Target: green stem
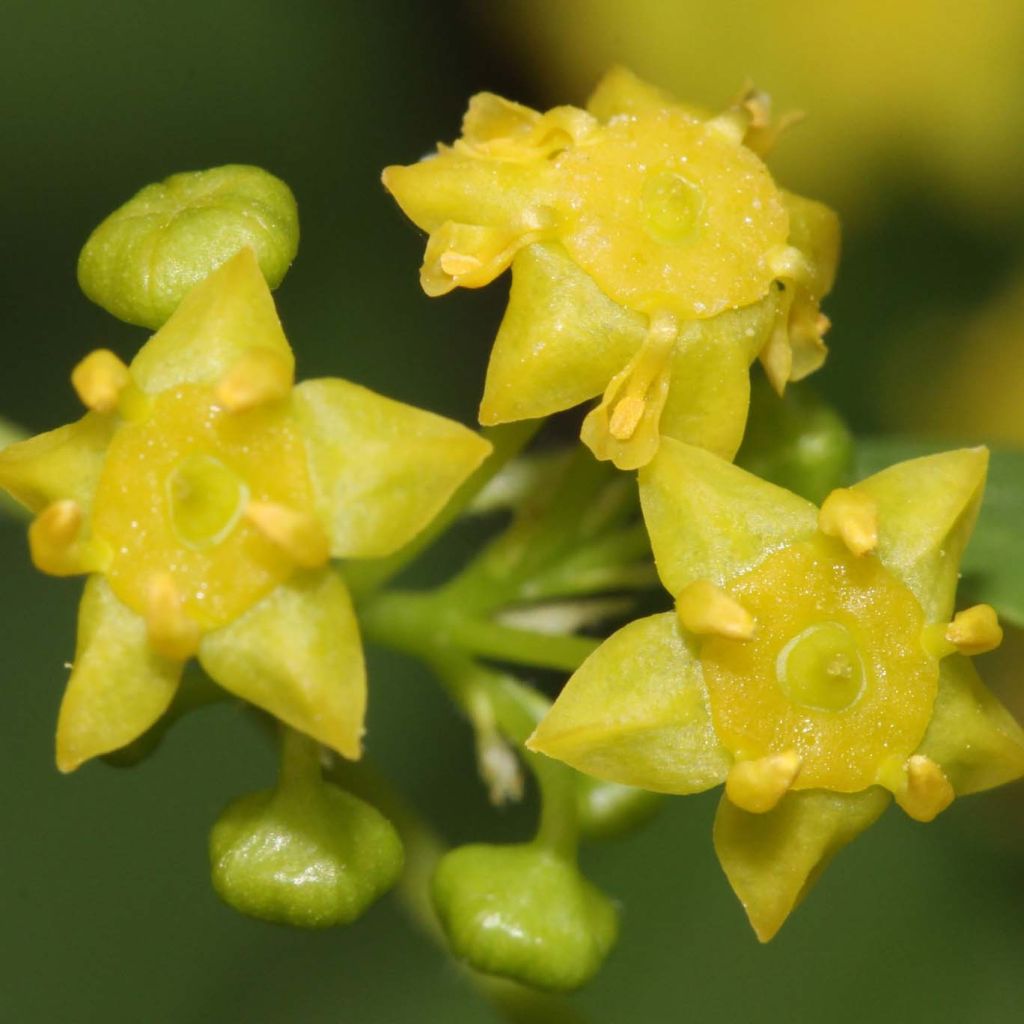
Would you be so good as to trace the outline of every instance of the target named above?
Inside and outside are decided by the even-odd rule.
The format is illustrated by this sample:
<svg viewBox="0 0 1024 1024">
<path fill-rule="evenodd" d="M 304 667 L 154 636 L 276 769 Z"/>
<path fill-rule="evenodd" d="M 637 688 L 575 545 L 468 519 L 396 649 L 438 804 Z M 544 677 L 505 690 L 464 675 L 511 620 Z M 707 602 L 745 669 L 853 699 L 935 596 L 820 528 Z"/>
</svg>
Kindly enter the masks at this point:
<svg viewBox="0 0 1024 1024">
<path fill-rule="evenodd" d="M 285 787 L 305 787 L 318 784 L 322 778 L 319 744 L 305 734 L 286 726 L 281 726 L 280 772 L 280 786 Z"/>
<path fill-rule="evenodd" d="M 493 446 L 493 451 L 453 496 L 439 515 L 405 547 L 386 558 L 348 563 L 345 570 L 346 580 L 357 601 L 374 593 L 395 576 L 446 531 L 501 468 L 518 454 L 542 425 L 542 419 L 509 424 L 487 429 L 481 433 Z"/>
<path fill-rule="evenodd" d="M 28 436 L 27 432 L 20 427 L 0 416 L 0 451 L 10 445 L 25 440 Z M 5 515 L 15 519 L 26 520 L 30 515 L 27 509 L 4 492 L 0 491 L 0 516 Z"/>
</svg>

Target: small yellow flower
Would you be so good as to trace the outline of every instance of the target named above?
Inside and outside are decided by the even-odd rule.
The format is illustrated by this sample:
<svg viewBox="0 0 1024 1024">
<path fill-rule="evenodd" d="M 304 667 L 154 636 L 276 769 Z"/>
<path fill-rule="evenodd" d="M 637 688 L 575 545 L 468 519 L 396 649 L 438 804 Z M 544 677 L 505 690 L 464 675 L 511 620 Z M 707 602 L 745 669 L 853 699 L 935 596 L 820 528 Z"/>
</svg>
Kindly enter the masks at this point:
<svg viewBox="0 0 1024 1024">
<path fill-rule="evenodd" d="M 584 425 L 583 438 L 598 456 L 630 469 L 650 461 L 661 434 L 694 443 L 731 459 L 742 437 L 749 395 L 748 366 L 759 355 L 777 390 L 815 370 L 823 362 L 826 324 L 817 302 L 830 289 L 838 252 L 838 222 L 826 207 L 778 189 L 758 153 L 771 138 L 763 97 L 752 92 L 719 117 L 678 103 L 620 68 L 605 76 L 584 110 L 562 106 L 542 114 L 486 93 L 472 98 L 458 141 L 415 165 L 388 167 L 382 179 L 409 217 L 430 234 L 420 280 L 427 294 L 440 295 L 456 287 L 483 287 L 511 265 L 514 285 L 491 359 L 479 419 L 488 424 L 540 417 L 604 394 Z"/>
<path fill-rule="evenodd" d="M 0 451 L 0 485 L 37 515 L 28 533 L 36 567 L 55 575 L 89 574 L 80 611 L 77 651 L 57 725 L 57 764 L 63 772 L 132 741 L 159 718 L 173 699 L 185 660 L 194 655 L 217 683 L 350 758 L 360 755 L 366 692 L 361 643 L 346 586 L 327 564 L 330 558 L 377 557 L 395 551 L 427 524 L 489 451 L 488 443 L 456 423 L 387 399 L 340 379 L 311 380 L 292 388 L 294 359 L 252 249 L 245 248 L 187 294 L 170 320 L 144 345 L 129 367 L 104 349 L 85 357 L 71 379 L 88 412 L 81 420 Z"/>
<path fill-rule="evenodd" d="M 821 509 L 697 448 L 666 439 L 655 459 L 641 473 L 641 499 L 660 577 L 676 602 L 676 610 L 633 622 L 612 636 L 577 672 L 527 745 L 600 778 L 668 793 L 689 794 L 726 784 L 714 830 L 718 856 L 760 939 L 771 939 L 831 855 L 879 817 L 891 797 L 916 820 L 929 821 L 958 796 L 1024 776 L 1024 732 L 981 683 L 968 656 L 996 647 L 1002 635 L 991 608 L 980 606 L 952 615 L 959 563 L 980 505 L 987 465 L 985 449 L 966 449 L 900 463 L 826 499 Z"/>
</svg>

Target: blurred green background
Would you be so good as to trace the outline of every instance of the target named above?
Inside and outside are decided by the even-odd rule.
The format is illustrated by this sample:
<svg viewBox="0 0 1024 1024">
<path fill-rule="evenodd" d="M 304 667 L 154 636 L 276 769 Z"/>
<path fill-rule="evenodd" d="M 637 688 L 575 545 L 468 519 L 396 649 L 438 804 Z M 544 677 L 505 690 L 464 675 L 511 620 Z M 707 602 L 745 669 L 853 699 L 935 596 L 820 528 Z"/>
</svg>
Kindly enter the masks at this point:
<svg viewBox="0 0 1024 1024">
<path fill-rule="evenodd" d="M 105 0 L 98 4 L 4 0 L 0 48 L 0 174 L 4 253 L 0 412 L 36 431 L 79 415 L 67 372 L 88 349 L 105 344 L 128 358 L 145 337 L 89 305 L 74 284 L 76 253 L 94 224 L 144 184 L 173 172 L 231 162 L 257 162 L 285 179 L 297 194 L 304 231 L 299 258 L 277 297 L 303 376 L 338 375 L 471 423 L 505 286 L 428 301 L 416 286 L 422 241 L 384 194 L 377 177 L 385 163 L 411 161 L 455 134 L 468 95 L 487 88 L 537 106 L 581 101 L 601 70 L 616 59 L 701 103 L 724 104 L 746 76 L 810 116 L 778 153 L 784 182 L 837 205 L 846 227 L 845 255 L 830 312 L 832 356 L 818 383 L 859 430 L 924 430 L 1024 444 L 1024 196 L 1021 192 L 1024 114 L 1024 4 L 1006 2 L 796 3 L 401 3 Z M 73 642 L 78 582 L 43 579 L 30 570 L 21 526 L 0 522 L 3 683 L 0 873 L 0 1022 L 102 1024 L 488 1022 L 493 1012 L 388 899 L 349 929 L 308 935 L 243 920 L 218 904 L 207 882 L 206 831 L 224 802 L 273 778 L 273 754 L 239 710 L 219 706 L 177 726 L 154 757 L 132 772 L 94 764 L 65 779 L 52 766 L 52 732 Z M 573 1000 L 594 1024 L 618 1022 L 1016 1022 L 1024 1005 L 1024 794 L 1021 786 L 959 803 L 927 828 L 893 812 L 840 857 L 771 947 L 758 946 L 714 859 L 709 835 L 716 795 L 674 801 L 642 834 L 584 852 L 589 875 L 624 904 L 622 939 L 599 978 Z M 369 752 L 450 841 L 525 837 L 531 810 L 492 811 L 474 774 L 469 731 L 418 668 L 393 656 L 372 655 Z M 1020 712 L 1020 637 L 988 666 Z"/>
</svg>

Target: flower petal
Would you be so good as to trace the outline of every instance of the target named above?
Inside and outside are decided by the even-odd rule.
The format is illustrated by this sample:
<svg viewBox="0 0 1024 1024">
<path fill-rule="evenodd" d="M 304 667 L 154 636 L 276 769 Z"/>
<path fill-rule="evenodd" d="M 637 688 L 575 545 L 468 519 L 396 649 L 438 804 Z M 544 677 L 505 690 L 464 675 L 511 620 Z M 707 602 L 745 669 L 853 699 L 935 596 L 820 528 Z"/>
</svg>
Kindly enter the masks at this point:
<svg viewBox="0 0 1024 1024">
<path fill-rule="evenodd" d="M 79 612 L 77 646 L 74 665 L 60 708 L 56 739 L 58 769 L 68 773 L 90 758 L 125 746 L 146 731 L 168 708 L 177 689 L 183 664 L 157 655 L 148 644 L 144 620 L 120 602 L 102 576 L 94 575 L 87 581 Z"/>
<path fill-rule="evenodd" d="M 39 512 L 55 501 L 73 499 L 84 513 L 88 513 L 102 468 L 107 446 L 113 433 L 115 421 L 113 417 L 94 413 L 89 413 L 78 421 L 0 449 L 0 486 L 33 512 Z"/>
<path fill-rule="evenodd" d="M 922 605 L 930 621 L 945 621 L 951 616 L 962 555 L 974 526 L 982 498 L 988 462 L 988 450 L 980 447 L 952 451 L 901 462 L 857 483 L 852 490 L 869 495 L 878 507 L 879 532 L 878 555 L 886 566 L 904 580 Z"/>
<path fill-rule="evenodd" d="M 844 846 L 873 823 L 889 805 L 890 795 L 878 787 L 851 794 L 812 789 L 788 794 L 769 813 L 751 813 L 737 808 L 723 794 L 714 825 L 714 847 L 726 876 L 745 909 L 759 940 L 766 943 L 773 937 L 834 856 Z"/>
<path fill-rule="evenodd" d="M 606 72 L 587 101 L 587 110 L 601 121 L 607 121 L 618 115 L 635 115 L 645 113 L 663 111 L 668 108 L 687 113 L 695 120 L 704 120 L 712 116 L 710 111 L 688 104 L 680 103 L 667 92 L 644 81 L 622 66 L 616 66 Z"/>
<path fill-rule="evenodd" d="M 941 662 L 939 688 L 931 721 L 918 752 L 939 764 L 959 795 L 983 791 L 1024 777 L 1024 731 L 1011 714 L 981 681 L 970 659 L 954 655 Z"/>
<path fill-rule="evenodd" d="M 333 557 L 380 557 L 395 551 L 423 529 L 445 505 L 453 493 L 490 452 L 490 444 L 474 432 L 449 419 L 394 401 L 347 381 L 331 378 L 303 382 L 293 390 L 294 410 L 305 437 L 320 517 L 329 529 Z"/>
<path fill-rule="evenodd" d="M 188 383 L 212 383 L 217 381 L 244 355 L 253 349 L 268 349 L 293 373 L 294 358 L 279 321 L 271 294 L 252 249 L 247 246 L 188 292 L 170 319 L 138 352 L 130 367 L 134 380 L 145 392 L 154 393 Z"/>
<path fill-rule="evenodd" d="M 360 757 L 366 701 L 366 681 L 361 642 L 348 591 L 335 573 L 327 569 L 297 574 L 230 624 L 206 635 L 201 641 L 198 654 L 201 665 L 218 684 L 351 759 Z"/>
<path fill-rule="evenodd" d="M 763 345 L 773 325 L 775 293 L 764 301 L 738 310 L 724 312 L 713 318 L 688 324 L 678 340 L 671 369 L 671 385 L 661 419 L 661 434 L 706 449 L 728 460 L 734 456 L 742 440 L 746 423 L 750 394 L 749 365 Z"/>
<path fill-rule="evenodd" d="M 723 782 L 732 761 L 713 732 L 699 662 L 678 628 L 674 613 L 664 613 L 631 622 L 604 642 L 576 672 L 526 745 L 531 749 L 563 761 L 578 770 L 603 779 L 655 791 L 679 794 L 700 792 Z"/>
<path fill-rule="evenodd" d="M 801 251 L 806 259 L 809 276 L 800 282 L 813 297 L 820 298 L 828 293 L 832 288 L 838 263 L 840 247 L 840 226 L 837 214 L 824 204 L 780 189 L 783 204 L 789 216 L 788 244 Z"/>
<path fill-rule="evenodd" d="M 535 243 L 522 250 L 513 261 L 510 301 L 494 344 L 480 410 L 480 422 L 487 425 L 545 416 L 571 407 L 601 393 L 611 378 L 627 364 L 647 336 L 645 318 L 614 303 L 568 256 L 560 245 Z"/>
<path fill-rule="evenodd" d="M 773 551 L 809 537 L 816 531 L 817 508 L 790 492 L 762 480 L 704 450 L 665 437 L 656 456 L 640 473 L 640 497 L 659 574 L 667 590 L 675 596 L 696 579 L 708 579 L 719 585 L 752 568 Z"/>
</svg>

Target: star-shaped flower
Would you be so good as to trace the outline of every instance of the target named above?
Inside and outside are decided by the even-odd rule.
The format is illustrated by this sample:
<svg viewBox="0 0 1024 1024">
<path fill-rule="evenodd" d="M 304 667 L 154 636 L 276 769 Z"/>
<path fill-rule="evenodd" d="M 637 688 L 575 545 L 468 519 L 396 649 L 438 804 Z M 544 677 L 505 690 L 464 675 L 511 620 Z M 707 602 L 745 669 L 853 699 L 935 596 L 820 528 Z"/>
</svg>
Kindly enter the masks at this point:
<svg viewBox="0 0 1024 1024">
<path fill-rule="evenodd" d="M 57 575 L 90 573 L 81 605 L 77 651 L 57 724 L 57 764 L 64 771 L 134 740 L 161 716 L 174 696 L 185 660 L 195 655 L 214 681 L 351 759 L 360 755 L 366 692 L 361 643 L 347 588 L 327 564 L 331 558 L 378 557 L 398 549 L 428 523 L 489 450 L 488 443 L 457 423 L 390 400 L 341 379 L 312 380 L 293 387 L 294 359 L 252 249 L 245 248 L 188 293 L 169 321 L 142 348 L 128 367 L 109 351 L 96 350 L 76 367 L 71 380 L 89 412 L 81 420 L 0 451 L 0 485 L 37 515 L 28 533 L 36 567 Z"/>
<path fill-rule="evenodd" d="M 752 92 L 719 117 L 678 103 L 620 68 L 605 76 L 584 110 L 561 106 L 543 114 L 486 93 L 472 98 L 458 141 L 414 165 L 387 167 L 382 180 L 411 219 L 430 234 L 420 280 L 428 295 L 487 284 L 511 265 L 514 273 L 509 305 L 491 356 L 479 419 L 486 424 L 541 417 L 604 394 L 584 423 L 583 438 L 598 456 L 627 469 L 643 465 L 655 454 L 660 434 L 684 440 L 731 459 L 743 435 L 749 394 L 748 367 L 759 355 L 777 389 L 814 371 L 824 360 L 823 332 L 828 328 L 817 302 L 831 287 L 838 251 L 838 221 L 825 206 L 779 190 L 757 152 L 771 137 L 764 98 Z"/>
<path fill-rule="evenodd" d="M 952 616 L 959 563 L 980 505 L 987 464 L 985 449 L 965 449 L 900 463 L 826 499 L 821 509 L 695 447 L 668 440 L 641 474 L 641 499 L 661 580 L 675 599 L 676 610 L 633 622 L 609 638 L 575 674 L 527 745 L 598 777 L 666 793 L 691 794 L 726 783 L 714 830 L 717 854 L 760 939 L 771 938 L 831 856 L 878 817 L 892 798 L 912 817 L 927 822 L 958 796 L 989 788 L 1024 776 L 1024 732 L 981 682 L 968 656 L 996 647 L 1002 637 L 992 609 L 982 604 Z"/>
</svg>

